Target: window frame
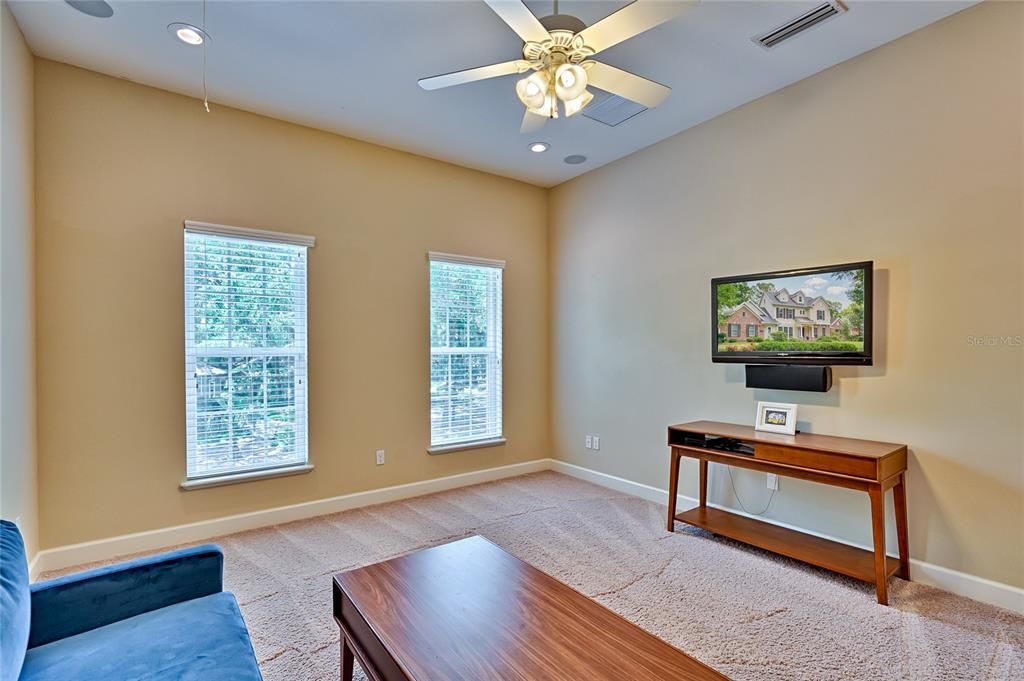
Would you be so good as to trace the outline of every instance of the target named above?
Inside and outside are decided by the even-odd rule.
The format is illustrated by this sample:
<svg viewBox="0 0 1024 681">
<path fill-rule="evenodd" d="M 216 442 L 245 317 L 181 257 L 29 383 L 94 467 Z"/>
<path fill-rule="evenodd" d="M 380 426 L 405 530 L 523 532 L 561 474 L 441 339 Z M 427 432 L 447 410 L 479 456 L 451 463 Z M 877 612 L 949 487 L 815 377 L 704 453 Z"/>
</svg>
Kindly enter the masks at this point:
<svg viewBox="0 0 1024 681">
<path fill-rule="evenodd" d="M 315 244 L 315 237 L 286 233 L 185 220 L 183 234 L 183 256 L 187 260 L 183 263 L 184 323 L 186 442 L 185 475 L 180 487 L 187 490 L 304 473 L 312 471 L 308 434 L 308 360 L 309 274 L 308 252 Z M 301 344 L 289 347 L 209 347 L 199 348 L 194 345 L 195 324 L 194 311 L 195 289 L 194 268 L 187 262 L 189 234 L 207 237 L 297 246 L 305 249 L 303 278 L 301 295 L 304 325 Z M 236 357 L 293 357 L 295 364 L 293 389 L 301 396 L 301 407 L 296 403 L 295 424 L 296 438 L 302 437 L 303 460 L 278 465 L 254 467 L 190 475 L 189 462 L 194 455 L 200 413 L 196 371 L 198 358 L 207 357 L 228 357 L 230 365 Z"/>
<path fill-rule="evenodd" d="M 478 354 L 488 357 L 488 373 L 498 377 L 498 389 L 497 400 L 489 400 L 487 422 L 500 421 L 500 427 L 497 433 L 479 437 L 435 442 L 432 413 L 433 397 L 428 390 L 428 407 L 427 411 L 428 427 L 428 454 L 435 454 L 506 445 L 504 410 L 504 385 L 503 381 L 504 367 L 504 279 L 505 261 L 436 251 L 430 251 L 427 255 L 428 312 L 427 317 L 428 363 L 427 379 L 429 387 L 431 379 L 431 372 L 435 356 L 463 354 Z M 431 283 L 431 267 L 434 262 L 498 269 L 500 273 L 497 291 L 489 291 L 488 316 L 488 341 L 485 347 L 454 347 L 434 348 L 431 325 L 433 290 Z M 489 336 L 495 327 L 498 331 L 495 340 Z"/>
</svg>

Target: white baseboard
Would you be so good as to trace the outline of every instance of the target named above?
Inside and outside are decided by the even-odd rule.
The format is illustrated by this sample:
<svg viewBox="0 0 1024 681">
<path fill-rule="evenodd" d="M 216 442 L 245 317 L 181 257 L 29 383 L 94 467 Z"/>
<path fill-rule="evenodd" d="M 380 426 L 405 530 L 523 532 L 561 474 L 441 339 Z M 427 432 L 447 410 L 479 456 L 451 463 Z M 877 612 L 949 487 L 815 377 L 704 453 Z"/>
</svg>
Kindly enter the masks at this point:
<svg viewBox="0 0 1024 681">
<path fill-rule="evenodd" d="M 39 560 L 39 552 L 37 551 L 31 558 L 28 563 L 28 568 L 30 580 L 35 581 L 41 572 L 39 568 L 40 561 Z"/>
<path fill-rule="evenodd" d="M 1024 614 L 1024 589 L 947 568 L 912 558 L 910 564 L 912 581 L 946 590 L 952 593 Z M 661 504 L 667 504 L 669 491 L 558 460 L 550 460 L 552 470 L 618 491 Z M 709 506 L 722 509 L 769 523 L 867 550 L 871 547 L 775 520 L 751 515 L 740 510 L 709 502 Z M 682 510 L 696 506 L 698 500 L 682 495 L 677 495 L 677 506 Z"/>
<path fill-rule="evenodd" d="M 630 495 L 640 497 L 659 504 L 667 504 L 668 494 L 667 490 L 636 482 L 566 462 L 552 459 L 552 470 Z M 680 496 L 680 500 L 688 498 Z"/>
<path fill-rule="evenodd" d="M 531 461 L 361 492 L 160 529 L 123 535 L 38 551 L 30 566 L 30 576 L 34 581 L 41 573 L 96 561 L 108 560 L 122 555 L 158 549 L 179 544 L 201 541 L 226 534 L 265 527 L 348 510 L 355 508 L 388 502 L 550 469 L 551 459 L 540 459 Z"/>
<path fill-rule="evenodd" d="M 144 532 L 130 534 L 38 551 L 30 564 L 30 575 L 34 581 L 41 573 L 138 552 L 154 550 L 178 544 L 200 541 L 227 534 L 270 526 L 371 505 L 393 501 L 545 470 L 552 470 L 608 488 L 660 504 L 667 504 L 668 491 L 555 459 L 547 458 L 313 501 Z M 986 579 L 911 558 L 911 580 L 1024 614 L 1024 589 Z M 869 547 L 760 516 L 759 520 L 861 548 Z M 676 502 L 681 509 L 697 505 L 697 499 L 679 495 Z M 710 505 L 743 515 L 749 515 L 739 510 L 715 504 Z"/>
</svg>

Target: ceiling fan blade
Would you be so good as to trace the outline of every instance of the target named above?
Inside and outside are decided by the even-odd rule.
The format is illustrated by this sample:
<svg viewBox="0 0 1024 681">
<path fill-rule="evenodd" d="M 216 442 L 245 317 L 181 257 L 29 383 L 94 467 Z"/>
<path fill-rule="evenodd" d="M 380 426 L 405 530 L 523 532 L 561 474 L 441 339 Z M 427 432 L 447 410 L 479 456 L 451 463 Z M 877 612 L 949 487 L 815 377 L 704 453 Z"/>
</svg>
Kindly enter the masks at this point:
<svg viewBox="0 0 1024 681">
<path fill-rule="evenodd" d="M 588 84 L 642 105 L 648 108 L 656 107 L 665 100 L 672 90 L 668 87 L 609 65 L 599 62 L 593 62 L 587 71 Z"/>
<path fill-rule="evenodd" d="M 664 0 L 635 0 L 635 1 L 585 29 L 580 33 L 586 45 L 597 52 L 604 50 L 674 18 L 697 4 L 697 0 L 668 1 Z"/>
<path fill-rule="evenodd" d="M 550 34 L 526 5 L 520 0 L 484 0 L 490 7 L 524 42 L 542 42 L 550 38 Z"/>
<path fill-rule="evenodd" d="M 469 69 L 420 79 L 418 82 L 421 88 L 428 91 L 501 76 L 523 73 L 531 68 L 529 63 L 523 60 L 515 60 L 507 62 Z"/>
<path fill-rule="evenodd" d="M 548 117 L 533 113 L 526 109 L 520 129 L 521 134 L 527 134 L 539 131 L 544 126 L 548 119 Z"/>
</svg>

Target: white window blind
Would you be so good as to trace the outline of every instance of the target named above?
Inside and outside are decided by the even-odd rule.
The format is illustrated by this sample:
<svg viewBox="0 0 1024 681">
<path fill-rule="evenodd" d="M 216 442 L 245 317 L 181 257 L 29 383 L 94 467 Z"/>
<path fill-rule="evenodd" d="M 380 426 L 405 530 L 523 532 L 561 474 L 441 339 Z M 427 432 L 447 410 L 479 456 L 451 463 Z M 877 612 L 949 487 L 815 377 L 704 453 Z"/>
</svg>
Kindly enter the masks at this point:
<svg viewBox="0 0 1024 681">
<path fill-rule="evenodd" d="M 430 253 L 430 330 L 431 364 L 430 389 L 431 447 L 437 447 L 503 438 L 502 413 L 502 279 L 504 262 Z"/>
<path fill-rule="evenodd" d="M 185 313 L 187 452 L 187 476 L 190 480 L 307 464 L 307 246 L 312 246 L 312 238 L 197 223 L 185 223 Z"/>
</svg>

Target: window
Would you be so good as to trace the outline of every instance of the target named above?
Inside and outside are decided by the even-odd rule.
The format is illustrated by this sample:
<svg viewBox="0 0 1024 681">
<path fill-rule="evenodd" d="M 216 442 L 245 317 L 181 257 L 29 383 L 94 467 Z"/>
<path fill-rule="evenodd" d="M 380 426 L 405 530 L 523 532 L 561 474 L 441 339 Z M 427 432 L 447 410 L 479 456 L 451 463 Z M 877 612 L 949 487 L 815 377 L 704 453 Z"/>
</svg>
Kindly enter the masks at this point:
<svg viewBox="0 0 1024 681">
<path fill-rule="evenodd" d="M 822 321 L 826 320 L 825 319 L 825 311 L 823 310 L 817 310 L 816 313 L 817 320 Z"/>
<path fill-rule="evenodd" d="M 185 336 L 186 364 L 187 476 L 189 481 L 306 465 L 308 457 L 307 438 L 306 274 L 307 248 L 313 245 L 313 238 L 198 223 L 185 222 Z"/>
<path fill-rule="evenodd" d="M 793 336 L 793 328 L 791 327 L 785 327 L 785 332 L 788 337 L 792 338 Z"/>
<path fill-rule="evenodd" d="M 502 298 L 503 262 L 433 253 L 429 256 L 430 276 L 430 449 L 438 451 L 468 445 L 496 444 L 503 442 L 502 403 Z"/>
<path fill-rule="evenodd" d="M 756 325 L 747 325 L 747 337 L 757 337 L 757 329 Z"/>
<path fill-rule="evenodd" d="M 740 324 L 728 324 L 728 333 L 729 337 L 739 337 L 740 333 Z"/>
</svg>

